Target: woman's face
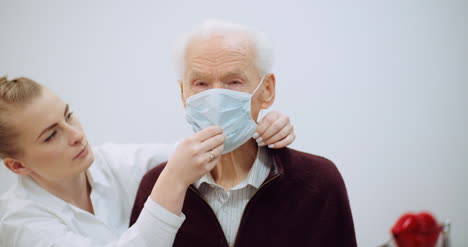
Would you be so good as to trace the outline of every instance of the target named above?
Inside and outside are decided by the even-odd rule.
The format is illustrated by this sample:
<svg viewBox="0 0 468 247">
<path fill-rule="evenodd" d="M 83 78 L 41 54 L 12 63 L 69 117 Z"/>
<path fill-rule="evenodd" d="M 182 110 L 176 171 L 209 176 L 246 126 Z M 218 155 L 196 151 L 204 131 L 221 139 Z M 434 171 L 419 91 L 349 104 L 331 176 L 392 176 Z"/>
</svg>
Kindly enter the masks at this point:
<svg viewBox="0 0 468 247">
<path fill-rule="evenodd" d="M 43 88 L 42 94 L 20 110 L 12 114 L 10 119 L 15 127 L 19 134 L 18 145 L 21 150 L 20 156 L 15 158 L 24 168 L 22 174 L 49 181 L 58 181 L 75 176 L 86 170 L 90 166 L 94 160 L 94 156 L 86 138 L 80 123 L 66 103 L 49 89 Z"/>
</svg>

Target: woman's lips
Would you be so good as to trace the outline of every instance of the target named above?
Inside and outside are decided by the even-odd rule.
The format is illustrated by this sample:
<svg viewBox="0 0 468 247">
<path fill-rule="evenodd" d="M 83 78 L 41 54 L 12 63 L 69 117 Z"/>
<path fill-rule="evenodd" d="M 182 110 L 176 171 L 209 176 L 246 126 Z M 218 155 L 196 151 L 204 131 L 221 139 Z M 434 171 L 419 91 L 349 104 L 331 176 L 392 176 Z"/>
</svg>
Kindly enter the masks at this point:
<svg viewBox="0 0 468 247">
<path fill-rule="evenodd" d="M 88 154 L 88 145 L 86 145 L 73 159 L 73 160 L 78 159 L 80 159 L 84 157 Z"/>
</svg>

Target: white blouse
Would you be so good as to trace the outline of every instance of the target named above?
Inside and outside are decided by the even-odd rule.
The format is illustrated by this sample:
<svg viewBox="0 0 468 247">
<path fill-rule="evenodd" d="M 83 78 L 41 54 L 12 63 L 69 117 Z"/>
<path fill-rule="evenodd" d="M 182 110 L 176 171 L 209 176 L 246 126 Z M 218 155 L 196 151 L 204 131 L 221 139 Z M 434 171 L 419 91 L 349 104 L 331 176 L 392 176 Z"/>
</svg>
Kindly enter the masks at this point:
<svg viewBox="0 0 468 247">
<path fill-rule="evenodd" d="M 179 216 L 175 215 L 160 206 L 149 198 L 138 220 L 132 227 L 128 228 L 131 211 L 138 187 L 142 176 L 153 167 L 167 160 L 170 154 L 175 149 L 175 145 L 159 144 L 135 145 L 125 145 L 107 144 L 94 149 L 95 161 L 87 171 L 87 175 L 92 188 L 91 199 L 94 210 L 94 215 L 60 199 L 42 188 L 31 177 L 19 176 L 16 184 L 0 198 L 0 247 L 29 247 L 34 246 L 41 247 L 64 246 L 68 247 L 115 246 L 172 246 L 176 234 L 185 219 L 185 215 Z"/>
</svg>

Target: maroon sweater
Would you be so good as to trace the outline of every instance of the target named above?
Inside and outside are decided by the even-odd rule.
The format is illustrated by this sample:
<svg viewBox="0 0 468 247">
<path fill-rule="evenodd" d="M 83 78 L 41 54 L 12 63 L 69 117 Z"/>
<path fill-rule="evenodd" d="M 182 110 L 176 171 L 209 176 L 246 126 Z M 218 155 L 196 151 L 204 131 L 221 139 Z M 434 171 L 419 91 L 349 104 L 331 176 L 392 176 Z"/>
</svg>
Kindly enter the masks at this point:
<svg viewBox="0 0 468 247">
<path fill-rule="evenodd" d="M 310 246 L 339 247 L 356 246 L 354 226 L 348 198 L 344 182 L 334 163 L 324 158 L 287 148 L 277 150 L 271 150 L 276 166 L 257 192 L 248 203 L 243 214 L 234 245 L 235 247 L 254 246 L 284 247 L 289 246 Z M 173 246 L 190 247 L 228 247 L 225 236 L 214 212 L 194 186 L 192 184 L 187 192 L 183 208 L 186 219 L 177 233 Z M 132 212 L 130 224 L 135 223 L 158 177 L 166 164 L 162 164 L 149 171 L 142 179 Z"/>
</svg>

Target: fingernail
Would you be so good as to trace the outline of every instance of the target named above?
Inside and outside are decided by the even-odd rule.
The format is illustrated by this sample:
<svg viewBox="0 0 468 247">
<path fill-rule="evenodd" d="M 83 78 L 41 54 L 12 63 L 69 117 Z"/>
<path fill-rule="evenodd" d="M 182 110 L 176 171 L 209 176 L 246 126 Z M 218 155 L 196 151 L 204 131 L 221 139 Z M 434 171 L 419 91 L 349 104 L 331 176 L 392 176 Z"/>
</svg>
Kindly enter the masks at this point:
<svg viewBox="0 0 468 247">
<path fill-rule="evenodd" d="M 259 143 L 263 141 L 263 138 L 261 137 L 255 140 L 257 141 L 255 142 Z"/>
<path fill-rule="evenodd" d="M 275 145 L 273 144 L 268 145 L 269 148 L 274 148 Z"/>
<path fill-rule="evenodd" d="M 264 146 L 266 144 L 263 142 L 261 142 L 257 145 L 260 146 Z"/>
<path fill-rule="evenodd" d="M 256 132 L 255 132 L 252 137 L 253 139 L 257 139 L 259 136 L 260 135 Z"/>
</svg>

